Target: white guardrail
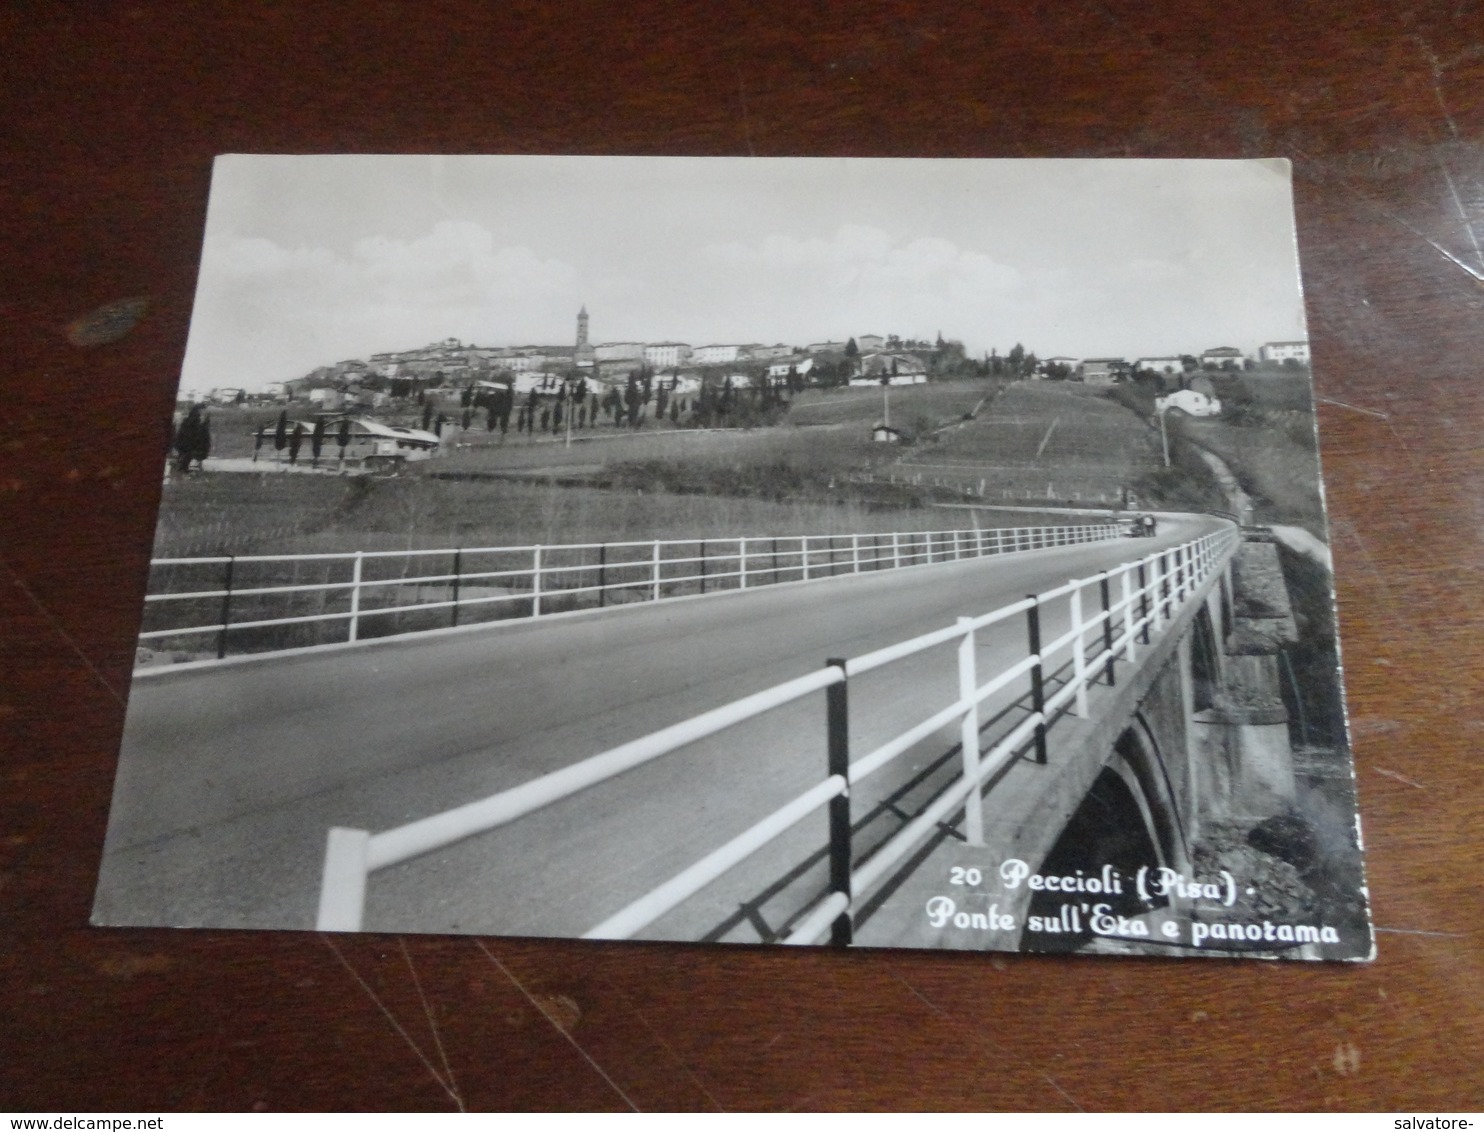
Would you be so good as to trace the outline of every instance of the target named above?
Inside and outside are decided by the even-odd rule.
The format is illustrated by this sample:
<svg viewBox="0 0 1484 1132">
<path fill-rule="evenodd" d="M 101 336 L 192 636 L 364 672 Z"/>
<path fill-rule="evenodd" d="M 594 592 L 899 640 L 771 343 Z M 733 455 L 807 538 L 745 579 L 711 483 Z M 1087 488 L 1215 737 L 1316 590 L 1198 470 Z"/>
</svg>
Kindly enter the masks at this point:
<svg viewBox="0 0 1484 1132">
<path fill-rule="evenodd" d="M 242 651 L 263 652 L 326 640 L 283 639 L 284 627 L 345 624 L 344 642 L 361 639 L 364 622 L 393 615 L 441 611 L 446 620 L 391 632 L 413 632 L 459 624 L 462 611 L 493 612 L 499 618 L 537 617 L 554 611 L 800 581 L 1117 538 L 1120 529 L 1106 522 L 1086 525 L 864 534 L 787 536 L 282 555 L 232 555 L 153 559 L 140 642 L 199 636 L 213 637 L 218 660 L 226 656 L 231 634 Z M 296 601 L 316 606 L 311 612 L 295 612 Z M 317 580 L 301 580 L 306 571 Z"/>
<path fill-rule="evenodd" d="M 821 669 L 729 703 L 501 793 L 380 833 L 338 827 L 329 830 L 317 924 L 319 931 L 360 931 L 369 874 L 494 829 L 702 738 L 821 690 L 826 693 L 828 759 L 825 779 L 585 933 L 584 938 L 629 938 L 815 811 L 828 806 L 830 880 L 827 892 L 797 920 L 785 944 L 851 943 L 854 911 L 893 868 L 960 807 L 965 810 L 964 833 L 970 844 L 983 844 L 982 783 L 1022 751 L 1033 748 L 1036 761 L 1047 762 L 1046 730 L 1065 713 L 1087 715 L 1089 686 L 1114 680 L 1114 661 L 1129 661 L 1223 570 L 1241 539 L 1233 527 L 1155 553 L 920 636 L 850 659 L 832 659 Z M 955 641 L 958 646 L 958 700 L 852 761 L 846 723 L 849 679 Z M 956 721 L 960 724 L 962 772 L 920 813 L 860 863 L 852 861 L 850 789 L 928 736 Z M 976 668 L 976 634 L 1022 614 L 1028 630 L 1026 655 L 981 683 Z M 1021 677 L 1028 680 L 1028 712 L 1019 723 L 981 752 L 980 706 Z M 1070 628 L 1054 640 L 1041 642 L 1042 611 L 1064 601 Z M 1087 611 L 1089 591 L 1095 594 L 1096 612 Z"/>
</svg>

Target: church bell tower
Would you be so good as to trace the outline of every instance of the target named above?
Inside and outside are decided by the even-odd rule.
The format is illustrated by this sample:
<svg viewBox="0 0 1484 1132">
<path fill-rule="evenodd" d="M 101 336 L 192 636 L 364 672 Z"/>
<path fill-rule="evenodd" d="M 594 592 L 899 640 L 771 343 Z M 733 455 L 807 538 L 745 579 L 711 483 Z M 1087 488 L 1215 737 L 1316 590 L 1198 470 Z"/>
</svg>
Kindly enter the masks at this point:
<svg viewBox="0 0 1484 1132">
<path fill-rule="evenodd" d="M 584 304 L 578 313 L 574 361 L 577 366 L 587 367 L 593 365 L 595 358 L 595 353 L 589 342 L 589 333 L 588 329 L 589 317 Z"/>
</svg>

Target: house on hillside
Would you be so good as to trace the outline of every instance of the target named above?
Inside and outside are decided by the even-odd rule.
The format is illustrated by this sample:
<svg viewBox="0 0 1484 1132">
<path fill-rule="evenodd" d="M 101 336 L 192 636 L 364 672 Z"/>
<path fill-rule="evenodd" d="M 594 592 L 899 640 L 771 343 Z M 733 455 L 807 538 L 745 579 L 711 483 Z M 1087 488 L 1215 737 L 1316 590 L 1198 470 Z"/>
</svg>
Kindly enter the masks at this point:
<svg viewBox="0 0 1484 1132">
<path fill-rule="evenodd" d="M 860 373 L 850 379 L 849 385 L 856 386 L 886 384 L 896 386 L 923 384 L 927 382 L 926 365 L 917 356 L 907 353 L 873 353 L 860 357 Z"/>
<path fill-rule="evenodd" d="M 756 346 L 751 351 L 751 356 L 754 361 L 773 361 L 791 356 L 796 352 L 792 347 L 781 343 L 770 346 Z"/>
<path fill-rule="evenodd" d="M 815 360 L 811 357 L 792 356 L 768 365 L 768 375 L 772 378 L 779 378 L 786 377 L 791 369 L 799 376 L 805 376 L 812 370 Z"/>
<path fill-rule="evenodd" d="M 872 431 L 872 438 L 874 442 L 889 443 L 902 443 L 903 437 L 901 432 L 895 428 L 884 424 L 877 424 Z"/>
<path fill-rule="evenodd" d="M 1310 364 L 1310 347 L 1307 341 L 1267 342 L 1260 347 L 1259 355 L 1264 362 L 1280 362 L 1292 361 L 1305 365 Z"/>
<path fill-rule="evenodd" d="M 1088 358 L 1081 363 L 1080 372 L 1082 380 L 1088 385 L 1101 386 L 1110 386 L 1118 383 L 1128 371 L 1128 364 L 1123 358 Z"/>
<path fill-rule="evenodd" d="M 1135 371 L 1144 371 L 1163 376 L 1180 375 L 1183 371 L 1183 364 L 1179 356 L 1149 356 L 1135 359 L 1134 364 Z"/>
<path fill-rule="evenodd" d="M 734 344 L 709 344 L 692 349 L 690 358 L 691 362 L 698 365 L 706 365 L 735 363 L 738 359 L 741 346 Z"/>
<path fill-rule="evenodd" d="M 1218 347 L 1205 351 L 1200 357 L 1200 364 L 1205 367 L 1228 369 L 1241 369 L 1246 358 L 1240 350 L 1232 347 Z"/>
</svg>

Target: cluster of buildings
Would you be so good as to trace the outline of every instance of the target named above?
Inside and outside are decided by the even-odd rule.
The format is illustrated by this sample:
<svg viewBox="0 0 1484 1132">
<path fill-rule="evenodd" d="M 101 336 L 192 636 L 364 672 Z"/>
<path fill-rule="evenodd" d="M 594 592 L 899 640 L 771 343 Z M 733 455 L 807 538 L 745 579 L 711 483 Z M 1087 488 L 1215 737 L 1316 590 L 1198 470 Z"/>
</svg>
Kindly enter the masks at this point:
<svg viewBox="0 0 1484 1132">
<path fill-rule="evenodd" d="M 664 377 L 681 395 L 696 391 L 707 374 L 741 389 L 765 379 L 801 384 L 906 385 L 926 383 L 929 371 L 927 360 L 942 344 L 867 333 L 846 341 L 819 341 L 801 347 L 779 343 L 713 343 L 698 345 L 676 341 L 591 341 L 586 307 L 578 312 L 574 344 L 483 347 L 448 338 L 418 349 L 383 353 L 321 367 L 296 380 L 271 384 L 253 393 L 227 387 L 206 395 L 182 394 L 190 399 L 221 404 L 308 401 L 323 411 L 377 409 L 414 389 L 439 388 L 463 389 L 492 383 L 512 387 L 519 396 L 554 387 L 561 377 L 575 373 L 603 385 L 619 385 L 638 368 Z M 1254 360 L 1269 364 L 1309 362 L 1307 341 L 1264 343 L 1253 360 L 1234 347 L 1218 346 L 1198 355 L 1145 356 L 1134 359 L 1053 357 L 1041 360 L 1032 376 L 1078 380 L 1094 385 L 1113 385 L 1142 371 L 1172 378 L 1198 370 L 1244 369 Z"/>
<path fill-rule="evenodd" d="M 1271 365 L 1290 363 L 1306 366 L 1310 363 L 1309 342 L 1300 340 L 1264 343 L 1254 359 L 1235 347 L 1223 346 L 1211 348 L 1198 355 L 1170 355 L 1137 357 L 1131 361 L 1120 357 L 1077 358 L 1061 356 L 1045 359 L 1038 368 L 1036 376 L 1070 377 L 1094 385 L 1113 385 L 1138 373 L 1149 373 L 1162 377 L 1175 377 L 1198 370 L 1241 370 L 1256 362 Z"/>
<path fill-rule="evenodd" d="M 217 390 L 205 399 L 228 404 L 245 397 L 252 402 L 304 400 L 325 411 L 380 408 L 406 388 L 463 388 L 493 383 L 513 387 L 518 396 L 554 388 L 561 378 L 574 372 L 603 385 L 620 385 L 635 369 L 646 368 L 682 395 L 697 391 L 706 373 L 744 389 L 765 378 L 816 384 L 824 372 L 833 380 L 853 384 L 917 384 L 927 382 L 926 356 L 934 347 L 931 343 L 870 334 L 846 341 L 820 341 L 801 347 L 786 344 L 617 341 L 593 343 L 589 336 L 589 317 L 585 307 L 578 313 L 574 344 L 484 347 L 448 338 L 418 349 L 378 354 L 318 368 L 303 377 L 247 396 L 234 389 Z"/>
</svg>

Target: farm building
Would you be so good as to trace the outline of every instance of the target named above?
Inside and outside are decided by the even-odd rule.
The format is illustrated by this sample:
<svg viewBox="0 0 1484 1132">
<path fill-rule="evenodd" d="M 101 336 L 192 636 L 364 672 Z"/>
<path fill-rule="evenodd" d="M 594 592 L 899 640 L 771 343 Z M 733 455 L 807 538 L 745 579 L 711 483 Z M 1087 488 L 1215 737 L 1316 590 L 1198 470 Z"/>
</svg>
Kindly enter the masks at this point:
<svg viewBox="0 0 1484 1132">
<path fill-rule="evenodd" d="M 441 439 L 432 432 L 390 425 L 364 418 L 325 417 L 321 459 L 342 457 L 339 442 L 343 421 L 349 424 L 348 441 L 343 454 L 347 461 L 374 462 L 419 461 L 437 455 Z M 254 459 L 274 459 L 276 423 L 261 426 L 255 435 Z M 302 431 L 299 461 L 306 462 L 313 458 L 310 446 L 316 422 L 287 420 L 286 432 L 291 435 L 298 426 Z M 287 448 L 281 458 L 287 459 Z"/>
<path fill-rule="evenodd" d="M 1222 407 L 1218 399 L 1192 388 L 1178 391 L 1155 399 L 1156 412 L 1162 413 L 1172 410 L 1178 410 L 1197 417 L 1207 417 L 1219 415 Z"/>
</svg>

